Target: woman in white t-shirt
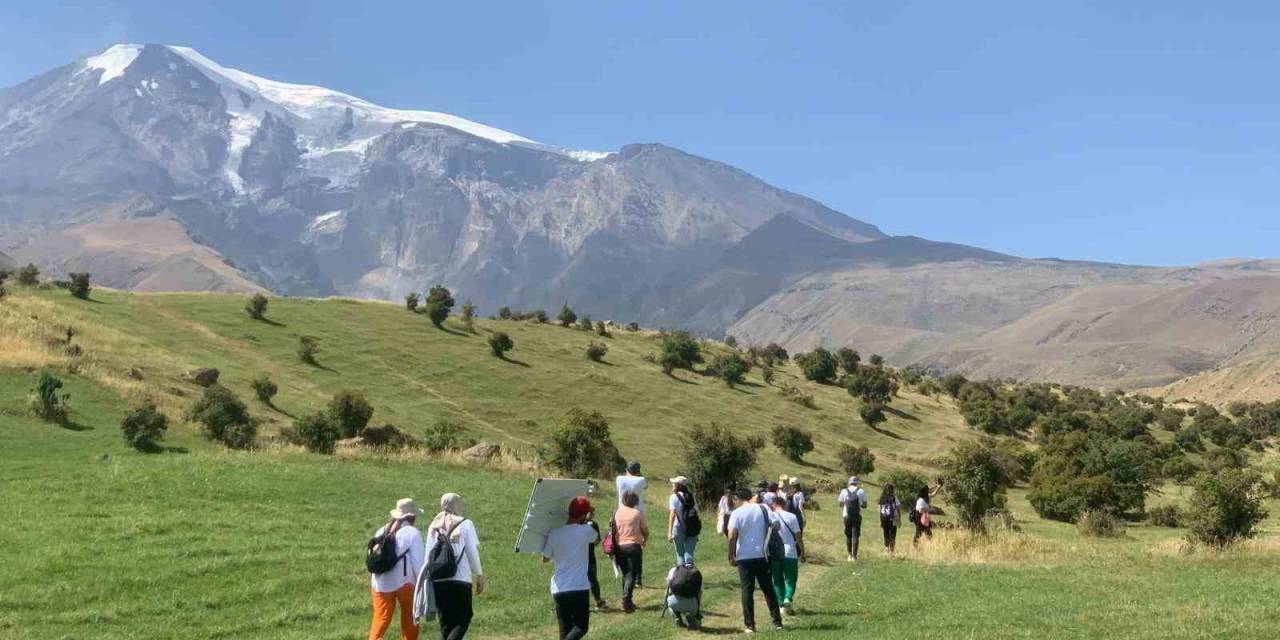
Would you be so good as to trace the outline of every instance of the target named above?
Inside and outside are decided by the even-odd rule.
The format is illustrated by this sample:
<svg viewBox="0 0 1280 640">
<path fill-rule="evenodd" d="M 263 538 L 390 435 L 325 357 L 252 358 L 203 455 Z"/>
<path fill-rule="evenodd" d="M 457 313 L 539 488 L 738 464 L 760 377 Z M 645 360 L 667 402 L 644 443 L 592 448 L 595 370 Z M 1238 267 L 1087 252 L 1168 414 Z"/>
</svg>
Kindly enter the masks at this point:
<svg viewBox="0 0 1280 640">
<path fill-rule="evenodd" d="M 932 521 L 929 512 L 929 499 L 931 495 L 928 487 L 922 487 L 918 493 L 915 504 L 915 509 L 916 514 L 914 522 L 915 528 L 915 532 L 913 538 L 913 545 L 917 544 L 919 540 L 922 536 L 926 537 L 931 540 L 932 536 Z"/>
<path fill-rule="evenodd" d="M 698 512 L 695 499 L 688 487 L 688 479 L 684 476 L 671 477 L 672 492 L 668 500 L 669 517 L 668 522 L 668 540 L 675 545 L 676 565 L 691 565 L 695 563 L 695 554 L 699 533 L 690 531 L 690 522 Z M 701 520 L 699 515 L 695 520 L 700 532 Z"/>
<path fill-rule="evenodd" d="M 479 542 L 474 523 L 463 517 L 462 499 L 457 493 L 446 493 L 441 498 L 441 510 L 432 521 L 427 531 L 426 554 L 429 559 L 433 549 L 445 539 L 452 545 L 457 564 L 453 577 L 432 582 L 437 604 L 442 640 L 462 640 L 468 631 L 473 615 L 472 587 L 477 595 L 482 594 L 486 585 L 478 551 Z"/>
</svg>

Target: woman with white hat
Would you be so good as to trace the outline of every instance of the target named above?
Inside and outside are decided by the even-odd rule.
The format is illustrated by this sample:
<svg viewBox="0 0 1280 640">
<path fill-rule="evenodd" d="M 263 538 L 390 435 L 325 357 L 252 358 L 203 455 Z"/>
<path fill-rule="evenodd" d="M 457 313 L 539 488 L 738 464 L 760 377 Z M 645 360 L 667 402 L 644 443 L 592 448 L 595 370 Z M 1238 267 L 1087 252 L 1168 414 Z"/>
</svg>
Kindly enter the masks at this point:
<svg viewBox="0 0 1280 640">
<path fill-rule="evenodd" d="M 389 628 L 398 604 L 400 609 L 401 636 L 406 640 L 417 640 L 419 630 L 414 618 L 413 610 L 416 579 L 425 562 L 425 549 L 421 533 L 415 526 L 416 518 L 424 513 L 411 498 L 402 498 L 390 512 L 391 521 L 376 531 L 370 546 L 394 541 L 395 561 L 387 570 L 371 574 L 371 589 L 373 608 L 373 617 L 369 635 L 369 640 L 381 640 Z"/>
<path fill-rule="evenodd" d="M 677 476 L 670 479 L 672 486 L 672 494 L 669 498 L 668 541 L 674 542 L 677 566 L 695 564 L 695 552 L 701 528 L 701 523 L 695 499 L 688 487 L 688 479 L 684 476 Z"/>
<path fill-rule="evenodd" d="M 433 580 L 433 587 L 440 616 L 439 620 L 442 640 L 462 640 L 468 631 L 473 615 L 472 589 L 474 584 L 475 595 L 484 593 L 485 581 L 478 551 L 478 536 L 473 522 L 463 516 L 462 498 L 456 493 L 446 493 L 440 498 L 441 510 L 435 517 L 428 528 L 427 545 L 427 557 L 431 557 L 435 548 L 446 541 L 451 545 L 456 563 L 452 577 Z"/>
</svg>

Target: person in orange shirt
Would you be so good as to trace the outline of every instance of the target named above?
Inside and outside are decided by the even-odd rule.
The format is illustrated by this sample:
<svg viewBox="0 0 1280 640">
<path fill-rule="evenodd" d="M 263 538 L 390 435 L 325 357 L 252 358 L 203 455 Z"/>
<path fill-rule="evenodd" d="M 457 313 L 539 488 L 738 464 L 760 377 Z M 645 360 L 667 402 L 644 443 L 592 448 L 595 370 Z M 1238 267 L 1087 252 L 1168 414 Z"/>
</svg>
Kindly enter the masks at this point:
<svg viewBox="0 0 1280 640">
<path fill-rule="evenodd" d="M 616 540 L 615 560 L 623 574 L 623 585 L 622 604 L 624 612 L 631 613 L 636 609 L 633 599 L 633 594 L 642 568 L 643 552 L 649 537 L 649 532 L 644 513 L 637 509 L 640 501 L 637 493 L 627 490 L 622 497 L 622 505 L 617 510 L 611 523 Z"/>
</svg>

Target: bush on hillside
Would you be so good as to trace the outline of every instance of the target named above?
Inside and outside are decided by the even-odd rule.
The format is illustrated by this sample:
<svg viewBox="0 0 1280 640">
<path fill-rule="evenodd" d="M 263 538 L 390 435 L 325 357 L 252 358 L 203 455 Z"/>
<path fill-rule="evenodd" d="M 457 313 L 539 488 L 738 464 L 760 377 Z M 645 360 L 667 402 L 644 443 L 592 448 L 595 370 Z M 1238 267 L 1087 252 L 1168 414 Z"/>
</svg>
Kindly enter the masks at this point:
<svg viewBox="0 0 1280 640">
<path fill-rule="evenodd" d="M 940 386 L 953 398 L 958 398 L 963 388 L 968 381 L 963 375 L 956 373 L 944 375 L 940 382 Z"/>
<path fill-rule="evenodd" d="M 764 445 L 764 440 L 758 436 L 745 437 L 736 435 L 732 430 L 716 423 L 706 426 L 698 425 L 691 428 L 683 437 L 683 471 L 690 481 L 691 489 L 703 504 L 713 504 L 728 486 L 747 486 L 747 477 L 755 466 L 758 452 Z"/>
<path fill-rule="evenodd" d="M 448 289 L 441 285 L 437 285 L 432 287 L 428 293 L 424 302 L 424 310 L 429 319 L 437 328 L 441 328 L 455 304 L 452 294 Z"/>
<path fill-rule="evenodd" d="M 730 388 L 734 388 L 739 384 L 744 382 L 751 365 L 737 353 L 731 353 L 726 355 L 718 356 L 713 365 L 719 378 Z"/>
<path fill-rule="evenodd" d="M 875 456 L 866 446 L 853 446 L 845 444 L 841 446 L 837 452 L 837 457 L 844 472 L 849 475 L 866 475 L 875 471 Z"/>
<path fill-rule="evenodd" d="M 748 349 L 748 354 L 752 357 L 765 364 L 771 366 L 785 362 L 789 359 L 789 355 L 785 349 L 776 343 L 770 343 L 762 347 L 758 346 L 753 346 Z"/>
<path fill-rule="evenodd" d="M 63 387 L 63 383 L 60 379 L 48 372 L 42 372 L 38 378 L 30 396 L 30 404 L 32 413 L 43 421 L 60 424 L 66 424 L 69 416 L 69 394 L 59 394 L 58 391 Z"/>
<path fill-rule="evenodd" d="M 607 345 L 603 343 L 597 343 L 593 341 L 589 343 L 586 352 L 587 359 L 597 362 L 601 362 L 607 353 L 608 349 Z"/>
<path fill-rule="evenodd" d="M 136 450 L 144 452 L 152 452 L 159 450 L 158 443 L 163 437 L 168 427 L 168 418 L 158 410 L 154 403 L 149 403 L 132 410 L 123 418 L 121 425 L 121 431 L 126 444 Z"/>
<path fill-rule="evenodd" d="M 568 328 L 574 324 L 577 320 L 577 315 L 565 302 L 562 306 L 558 313 L 557 318 L 558 323 L 564 328 Z"/>
<path fill-rule="evenodd" d="M 1009 423 L 1005 403 L 998 390 L 993 384 L 969 382 L 963 386 L 957 399 L 959 411 L 969 425 L 977 428 L 988 434 L 1005 434 L 1012 435 L 1015 431 Z"/>
<path fill-rule="evenodd" d="M 318 366 L 317 355 L 320 351 L 319 342 L 319 338 L 312 336 L 304 335 L 299 337 L 298 356 L 301 361 L 314 366 Z"/>
<path fill-rule="evenodd" d="M 1248 466 L 1248 458 L 1246 453 L 1238 449 L 1222 447 L 1204 454 L 1204 460 L 1209 470 L 1215 473 L 1227 469 L 1240 469 Z"/>
<path fill-rule="evenodd" d="M 804 455 L 814 450 L 814 443 L 811 434 L 796 427 L 782 425 L 778 425 L 771 430 L 770 437 L 772 444 L 790 461 L 800 463 Z"/>
<path fill-rule="evenodd" d="M 782 396 L 788 400 L 810 409 L 816 409 L 816 402 L 813 394 L 806 391 L 795 385 L 785 383 L 778 388 Z"/>
<path fill-rule="evenodd" d="M 27 287 L 35 286 L 39 284 L 39 269 L 33 263 L 30 263 L 18 269 L 16 276 L 16 281 L 19 285 Z"/>
<path fill-rule="evenodd" d="M 766 385 L 772 385 L 776 375 L 775 369 L 771 366 L 767 364 L 761 365 L 761 375 L 762 379 Z"/>
<path fill-rule="evenodd" d="M 590 332 L 594 329 L 594 323 L 589 315 L 584 314 L 578 319 L 577 326 L 579 330 Z"/>
<path fill-rule="evenodd" d="M 1125 527 L 1123 521 L 1107 510 L 1096 509 L 1094 510 L 1086 510 L 1078 515 L 1076 521 L 1077 527 L 1081 534 L 1090 537 L 1101 537 L 1110 538 L 1125 536 Z"/>
<path fill-rule="evenodd" d="M 1263 504 L 1264 494 L 1260 475 L 1251 470 L 1228 469 L 1216 474 L 1202 474 L 1197 478 L 1187 512 L 1186 524 L 1190 530 L 1188 538 L 1193 542 L 1221 548 L 1229 545 L 1238 540 L 1252 538 L 1256 533 L 1256 526 L 1268 516 Z"/>
<path fill-rule="evenodd" d="M 942 465 L 944 471 L 943 480 L 949 503 L 956 507 L 958 520 L 963 527 L 975 533 L 985 533 L 985 519 L 990 511 L 1005 507 L 1006 489 L 1013 485 L 1019 465 L 1016 461 L 999 448 L 993 439 L 985 438 L 979 442 L 967 441 L 956 445 L 947 456 Z"/>
<path fill-rule="evenodd" d="M 332 414 L 324 412 L 317 412 L 296 419 L 289 435 L 291 439 L 311 452 L 329 455 L 335 452 L 337 440 L 342 436 L 341 428 Z"/>
<path fill-rule="evenodd" d="M 231 449 L 246 449 L 253 445 L 257 429 L 257 423 L 249 414 L 246 406 L 234 393 L 222 386 L 215 385 L 205 389 L 201 397 L 188 410 L 184 418 L 189 422 L 199 423 L 206 438 L 218 442 Z"/>
<path fill-rule="evenodd" d="M 884 406 L 880 404 L 870 403 L 864 403 L 859 408 L 859 416 L 866 425 L 874 429 L 880 424 L 888 420 L 884 413 Z"/>
<path fill-rule="evenodd" d="M 72 296 L 82 300 L 88 300 L 91 290 L 90 281 L 91 275 L 87 272 L 76 272 L 68 274 L 69 282 L 68 289 Z"/>
<path fill-rule="evenodd" d="M 261 293 L 255 293 L 247 302 L 245 306 L 246 313 L 253 319 L 258 320 L 263 319 L 269 302 L 267 297 Z"/>
<path fill-rule="evenodd" d="M 836 351 L 835 355 L 841 367 L 844 371 L 846 375 L 852 375 L 858 370 L 861 359 L 859 352 L 849 347 L 842 347 Z"/>
<path fill-rule="evenodd" d="M 475 333 L 475 327 L 474 323 L 476 314 L 476 307 L 469 299 L 461 306 L 461 316 L 464 327 L 470 333 Z"/>
<path fill-rule="evenodd" d="M 1166 407 L 1158 412 L 1156 420 L 1160 427 L 1167 431 L 1176 432 L 1180 429 L 1185 416 L 1181 410 L 1170 407 Z"/>
<path fill-rule="evenodd" d="M 901 469 L 890 472 L 882 478 L 882 484 L 894 484 L 897 497 L 908 507 L 914 505 L 917 494 L 921 489 L 929 486 L 929 479 L 922 474 Z"/>
<path fill-rule="evenodd" d="M 278 386 L 270 378 L 267 373 L 262 373 L 251 380 L 250 385 L 258 399 L 265 404 L 272 405 L 273 399 L 278 392 Z"/>
<path fill-rule="evenodd" d="M 1179 484 L 1185 484 L 1201 471 L 1201 468 L 1184 455 L 1180 455 L 1169 459 L 1162 465 L 1161 474 L 1165 477 Z"/>
<path fill-rule="evenodd" d="M 7 293 L 7 291 L 4 286 L 5 282 L 9 276 L 8 272 L 0 269 L 0 299 L 3 299 Z"/>
<path fill-rule="evenodd" d="M 327 413 L 337 426 L 341 438 L 349 438 L 356 437 L 367 425 L 374 413 L 374 409 L 363 394 L 344 390 L 333 396 L 327 407 Z"/>
<path fill-rule="evenodd" d="M 427 429 L 422 440 L 422 446 L 433 453 L 465 449 L 474 445 L 476 441 L 468 437 L 469 431 L 458 421 L 441 417 L 434 422 Z"/>
<path fill-rule="evenodd" d="M 1139 512 L 1143 510 L 1146 495 L 1158 474 L 1157 462 L 1150 448 L 1140 443 L 1109 438 L 1099 433 L 1074 432 L 1052 437 L 1042 449 L 1031 478 L 1028 500 L 1041 517 L 1068 522 L 1075 521 L 1083 511 L 1098 510 L 1114 513 Z"/>
<path fill-rule="evenodd" d="M 404 300 L 406 309 L 411 312 L 416 312 L 420 301 L 419 293 L 415 292 L 411 292 L 405 296 Z"/>
<path fill-rule="evenodd" d="M 1164 505 L 1150 509 L 1147 513 L 1148 522 L 1153 526 L 1172 528 L 1177 528 L 1182 526 L 1185 516 L 1183 512 L 1175 506 L 1171 505 Z"/>
<path fill-rule="evenodd" d="M 504 320 L 511 320 L 513 317 L 513 312 L 509 306 L 503 306 L 499 308 L 498 315 L 499 319 Z"/>
<path fill-rule="evenodd" d="M 859 367 L 854 369 L 854 372 L 846 376 L 845 383 L 846 388 L 850 394 L 861 399 L 864 404 L 873 404 L 884 405 L 889 403 L 898 389 L 897 383 L 892 380 L 885 369 L 878 367 Z"/>
<path fill-rule="evenodd" d="M 661 352 L 657 360 L 665 373 L 669 374 L 676 369 L 685 369 L 692 370 L 695 364 L 703 362 L 700 344 L 687 331 L 677 330 L 675 331 L 663 331 L 660 335 L 660 346 Z"/>
<path fill-rule="evenodd" d="M 823 348 L 819 347 L 810 352 L 795 355 L 795 361 L 800 366 L 806 380 L 823 383 L 832 381 L 836 377 L 838 364 L 835 356 Z"/>
<path fill-rule="evenodd" d="M 734 336 L 730 335 L 726 335 L 723 341 L 726 347 L 731 348 L 729 349 L 737 350 L 738 346 L 738 341 Z"/>
<path fill-rule="evenodd" d="M 506 353 L 514 348 L 514 342 L 506 332 L 493 332 L 486 341 L 493 355 L 501 359 L 505 359 Z"/>
<path fill-rule="evenodd" d="M 878 354 L 872 354 L 869 359 L 869 362 L 872 366 L 879 367 L 883 366 L 884 360 L 882 356 Z"/>
<path fill-rule="evenodd" d="M 607 338 L 611 337 L 611 333 L 609 332 L 608 327 L 605 322 L 601 321 L 597 321 L 595 324 L 595 331 L 598 336 L 602 337 Z"/>
<path fill-rule="evenodd" d="M 539 309 L 532 313 L 532 318 L 536 323 L 540 324 L 544 324 L 548 323 L 549 319 L 548 315 L 545 310 Z"/>
<path fill-rule="evenodd" d="M 571 478 L 592 478 L 610 476 L 623 470 L 625 462 L 611 438 L 608 420 L 601 413 L 572 408 L 559 420 L 549 435 L 549 444 L 540 450 L 540 456 L 545 463 Z"/>
<path fill-rule="evenodd" d="M 1182 450 L 1189 453 L 1203 452 L 1205 448 L 1200 436 L 1199 432 L 1193 425 L 1179 429 L 1174 436 L 1174 443 Z"/>
</svg>

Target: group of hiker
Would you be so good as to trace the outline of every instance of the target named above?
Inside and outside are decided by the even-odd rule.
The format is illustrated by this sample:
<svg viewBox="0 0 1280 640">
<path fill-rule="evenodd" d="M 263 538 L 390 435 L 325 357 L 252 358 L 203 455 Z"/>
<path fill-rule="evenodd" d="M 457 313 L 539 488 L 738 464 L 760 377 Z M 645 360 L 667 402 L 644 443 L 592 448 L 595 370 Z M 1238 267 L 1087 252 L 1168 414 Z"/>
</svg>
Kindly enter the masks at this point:
<svg viewBox="0 0 1280 640">
<path fill-rule="evenodd" d="M 441 640 L 461 640 L 467 633 L 473 616 L 472 595 L 483 593 L 485 585 L 475 524 L 463 516 L 462 497 L 450 492 L 441 497 L 440 509 L 423 534 L 415 525 L 423 512 L 410 498 L 399 500 L 388 523 L 376 531 L 368 546 L 367 567 L 371 574 L 373 616 L 369 640 L 382 640 L 399 608 L 402 637 L 417 640 L 419 620 L 438 619 Z M 586 496 L 575 497 L 569 502 L 566 523 L 549 531 L 541 551 L 542 562 L 554 564 L 550 587 L 561 640 L 578 640 L 588 633 L 591 609 L 607 610 L 608 604 L 601 594 L 596 553 L 598 546 L 622 581 L 620 610 L 629 614 L 636 611 L 634 591 L 644 583 L 644 554 L 652 537 L 643 500 L 648 485 L 638 462 L 631 462 L 616 480 L 618 506 L 602 529 L 593 504 Z M 762 481 L 754 487 L 726 487 L 717 509 L 716 534 L 728 537 L 728 561 L 738 569 L 744 632 L 756 631 L 754 594 L 757 586 L 766 602 L 773 627 L 783 629 L 783 614 L 793 615 L 800 564 L 807 560 L 804 541 L 806 496 L 798 479 L 784 475 L 776 482 Z M 697 502 L 684 475 L 671 478 L 665 523 L 666 540 L 674 546 L 674 564 L 665 577 L 664 615 L 669 611 L 676 625 L 697 631 L 702 625 L 702 577 L 695 557 L 702 525 Z M 852 476 L 838 498 L 846 539 L 847 560 L 856 561 L 864 511 L 869 501 L 858 476 Z M 878 504 L 886 552 L 894 553 L 902 505 L 892 484 L 884 485 Z M 933 535 L 928 503 L 935 490 L 922 486 L 908 518 L 916 527 L 913 543 Z"/>
</svg>

